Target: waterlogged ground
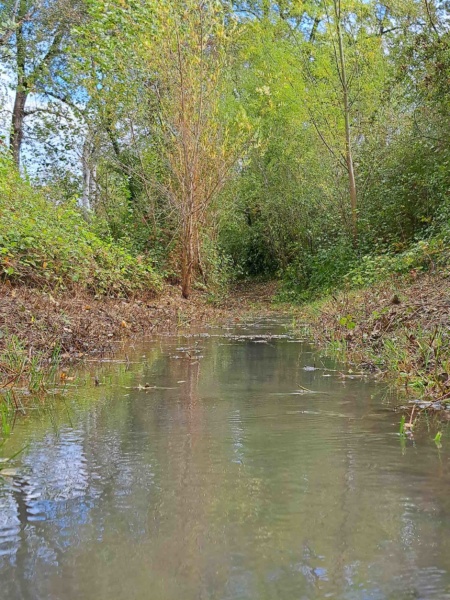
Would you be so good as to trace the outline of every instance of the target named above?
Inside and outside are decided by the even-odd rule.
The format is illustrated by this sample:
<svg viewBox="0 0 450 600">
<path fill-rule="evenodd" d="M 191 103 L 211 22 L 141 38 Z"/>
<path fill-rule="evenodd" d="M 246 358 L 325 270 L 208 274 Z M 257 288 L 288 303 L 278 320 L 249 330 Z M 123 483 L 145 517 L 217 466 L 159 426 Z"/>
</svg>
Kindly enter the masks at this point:
<svg viewBox="0 0 450 600">
<path fill-rule="evenodd" d="M 392 413 L 382 387 L 372 382 L 340 376 L 340 366 L 319 359 L 308 344 L 292 338 L 280 322 L 265 321 L 189 337 L 166 337 L 127 351 L 128 363 L 93 364 L 85 387 L 44 414 L 31 414 L 17 423 L 14 433 L 3 450 L 6 456 L 28 445 L 0 484 L 0 599 L 11 600 L 292 600 L 332 598 L 354 600 L 450 599 L 450 455 L 446 432 L 441 450 L 425 431 L 403 444 L 398 435 L 399 414 Z M 91 382 L 95 373 L 103 383 L 97 388 Z"/>
</svg>

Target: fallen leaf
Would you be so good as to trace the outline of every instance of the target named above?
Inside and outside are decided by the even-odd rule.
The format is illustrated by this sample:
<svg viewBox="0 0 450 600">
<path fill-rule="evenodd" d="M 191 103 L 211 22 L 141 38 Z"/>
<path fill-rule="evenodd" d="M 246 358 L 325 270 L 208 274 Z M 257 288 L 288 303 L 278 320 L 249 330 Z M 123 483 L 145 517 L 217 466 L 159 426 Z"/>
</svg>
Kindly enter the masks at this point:
<svg viewBox="0 0 450 600">
<path fill-rule="evenodd" d="M 0 470 L 0 474 L 3 476 L 8 477 L 13 477 L 17 475 L 18 471 L 17 469 L 2 469 L 4 470 Z"/>
</svg>

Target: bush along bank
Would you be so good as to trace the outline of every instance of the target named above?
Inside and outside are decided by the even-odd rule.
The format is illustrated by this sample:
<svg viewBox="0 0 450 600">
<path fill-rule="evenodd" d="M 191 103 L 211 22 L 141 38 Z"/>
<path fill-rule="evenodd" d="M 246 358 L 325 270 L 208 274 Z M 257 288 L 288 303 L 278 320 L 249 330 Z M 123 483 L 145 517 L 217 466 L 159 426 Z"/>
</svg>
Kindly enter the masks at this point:
<svg viewBox="0 0 450 600">
<path fill-rule="evenodd" d="M 56 204 L 46 199 L 42 191 L 34 188 L 20 177 L 7 156 L 0 154 L 0 263 L 2 280 L 14 285 L 19 284 L 60 292 L 79 289 L 95 294 L 120 297 L 128 297 L 141 292 L 154 293 L 160 289 L 161 283 L 151 264 L 142 257 L 134 257 L 125 249 L 109 240 L 102 239 L 97 236 L 73 201 Z"/>
<path fill-rule="evenodd" d="M 450 295 L 449 280 L 443 275 L 418 274 L 414 272 L 407 278 L 391 278 L 373 285 L 368 288 L 337 292 L 327 298 L 300 308 L 300 317 L 308 323 L 313 336 L 320 345 L 340 358 L 372 372 L 378 377 L 393 381 L 406 400 L 402 409 L 410 414 L 409 426 L 413 425 L 415 418 L 423 411 L 437 413 L 444 419 L 450 420 Z"/>
</svg>

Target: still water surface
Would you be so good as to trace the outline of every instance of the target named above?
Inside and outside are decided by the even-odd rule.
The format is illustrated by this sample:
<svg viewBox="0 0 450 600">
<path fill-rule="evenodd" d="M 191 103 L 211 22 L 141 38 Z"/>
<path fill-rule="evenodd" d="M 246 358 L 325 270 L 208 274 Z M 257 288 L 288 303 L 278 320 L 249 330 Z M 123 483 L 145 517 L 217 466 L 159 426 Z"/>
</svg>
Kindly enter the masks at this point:
<svg viewBox="0 0 450 600">
<path fill-rule="evenodd" d="M 91 382 L 48 414 L 22 418 L 4 452 L 11 453 L 29 444 L 16 463 L 17 475 L 0 479 L 0 598 L 6 600 L 306 600 L 325 599 L 366 600 L 450 599 L 450 456 L 447 443 L 440 451 L 426 434 L 403 447 L 397 434 L 399 418 L 383 400 L 384 388 L 375 382 L 341 378 L 334 363 L 321 360 L 308 344 L 288 335 L 280 322 L 265 321 L 190 337 L 166 337 L 128 351 L 129 365 L 114 363 L 97 371 L 104 384 L 95 388 Z"/>
</svg>

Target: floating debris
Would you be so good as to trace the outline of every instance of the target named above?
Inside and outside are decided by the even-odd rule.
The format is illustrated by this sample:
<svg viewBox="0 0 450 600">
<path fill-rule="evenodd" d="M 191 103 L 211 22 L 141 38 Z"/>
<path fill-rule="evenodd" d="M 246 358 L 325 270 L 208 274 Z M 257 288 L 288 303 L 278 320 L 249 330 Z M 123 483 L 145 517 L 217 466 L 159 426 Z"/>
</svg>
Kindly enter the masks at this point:
<svg viewBox="0 0 450 600">
<path fill-rule="evenodd" d="M 148 384 L 144 384 L 144 385 L 139 384 L 138 386 L 123 386 L 125 390 L 126 389 L 131 389 L 143 391 L 154 390 L 172 390 L 179 389 L 176 387 L 170 387 L 156 386 L 152 386 Z"/>
<path fill-rule="evenodd" d="M 0 475 L 4 477 L 13 477 L 17 476 L 18 472 L 18 469 L 10 468 L 6 469 L 4 469 L 0 470 Z"/>
</svg>

